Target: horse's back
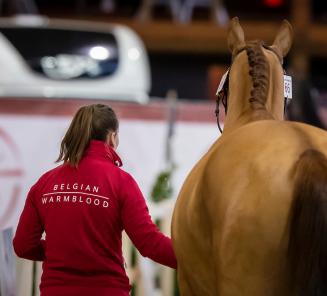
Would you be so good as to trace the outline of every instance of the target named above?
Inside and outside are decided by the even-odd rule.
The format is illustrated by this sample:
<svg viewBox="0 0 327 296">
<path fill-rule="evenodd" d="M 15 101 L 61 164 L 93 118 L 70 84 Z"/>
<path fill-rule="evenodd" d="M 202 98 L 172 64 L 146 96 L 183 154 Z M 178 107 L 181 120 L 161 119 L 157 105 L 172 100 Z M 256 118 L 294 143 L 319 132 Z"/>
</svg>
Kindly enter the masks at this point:
<svg viewBox="0 0 327 296">
<path fill-rule="evenodd" d="M 181 191 L 174 216 L 180 217 L 179 221 L 187 221 L 182 225 L 174 225 L 175 245 L 182 244 L 188 251 L 184 256 L 196 255 L 195 264 L 207 264 L 208 272 L 197 276 L 203 281 L 212 281 L 213 275 L 216 288 L 210 287 L 210 290 L 216 292 L 201 295 L 289 295 L 287 288 L 287 273 L 284 265 L 287 246 L 287 227 L 290 206 L 292 199 L 294 166 L 301 153 L 307 149 L 317 149 L 327 156 L 327 137 L 324 131 L 304 124 L 266 120 L 249 124 L 218 140 L 201 160 L 190 174 Z M 177 237 L 182 232 L 183 243 Z M 189 236 L 190 226 L 192 230 Z"/>
</svg>

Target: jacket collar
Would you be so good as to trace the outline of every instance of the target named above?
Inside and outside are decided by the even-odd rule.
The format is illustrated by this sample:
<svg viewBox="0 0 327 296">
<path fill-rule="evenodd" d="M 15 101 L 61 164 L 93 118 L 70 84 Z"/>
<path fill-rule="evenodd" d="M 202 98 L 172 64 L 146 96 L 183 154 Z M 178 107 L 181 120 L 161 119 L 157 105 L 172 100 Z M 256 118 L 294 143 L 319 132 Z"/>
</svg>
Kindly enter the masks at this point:
<svg viewBox="0 0 327 296">
<path fill-rule="evenodd" d="M 105 142 L 97 140 L 91 140 L 90 144 L 89 145 L 84 154 L 85 156 L 90 155 L 98 155 L 110 160 L 113 164 L 119 167 L 123 165 L 121 160 L 117 153 L 108 145 Z"/>
</svg>

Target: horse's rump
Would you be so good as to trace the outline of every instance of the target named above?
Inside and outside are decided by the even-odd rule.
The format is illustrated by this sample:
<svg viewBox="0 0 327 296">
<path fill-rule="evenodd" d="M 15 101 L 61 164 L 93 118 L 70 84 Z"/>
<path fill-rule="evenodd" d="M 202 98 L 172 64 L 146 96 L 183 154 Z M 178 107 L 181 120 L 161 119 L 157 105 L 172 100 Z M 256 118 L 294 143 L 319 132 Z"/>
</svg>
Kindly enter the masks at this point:
<svg viewBox="0 0 327 296">
<path fill-rule="evenodd" d="M 299 185 L 299 173 L 294 181 L 295 166 L 301 171 L 300 161 L 296 163 L 302 153 L 311 145 L 317 149 L 323 149 L 322 137 L 326 132 L 303 124 L 267 120 L 249 124 L 236 131 L 224 139 L 223 145 L 218 141 L 204 160 L 203 172 L 206 182 L 203 187 L 203 191 L 212 222 L 212 228 L 217 231 L 213 235 L 217 247 L 216 264 L 220 279 L 224 284 L 219 288 L 223 295 L 227 290 L 233 295 L 240 293 L 247 295 L 261 295 L 267 288 L 271 289 L 264 295 L 289 295 L 288 269 L 286 264 L 288 243 L 288 225 L 293 196 L 294 187 L 299 187 L 298 191 L 305 193 L 303 186 Z M 298 260 L 297 251 L 294 258 Z M 216 174 L 222 172 L 221 176 Z"/>
</svg>

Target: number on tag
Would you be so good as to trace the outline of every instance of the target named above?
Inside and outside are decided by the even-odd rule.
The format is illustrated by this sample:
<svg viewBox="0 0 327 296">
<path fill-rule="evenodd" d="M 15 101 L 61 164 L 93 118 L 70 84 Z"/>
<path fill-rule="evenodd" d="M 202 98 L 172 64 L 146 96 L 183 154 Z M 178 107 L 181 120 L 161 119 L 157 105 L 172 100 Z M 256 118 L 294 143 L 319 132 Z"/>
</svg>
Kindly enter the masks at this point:
<svg viewBox="0 0 327 296">
<path fill-rule="evenodd" d="M 292 99 L 292 77 L 287 75 L 284 75 L 284 97 L 288 99 Z"/>
</svg>

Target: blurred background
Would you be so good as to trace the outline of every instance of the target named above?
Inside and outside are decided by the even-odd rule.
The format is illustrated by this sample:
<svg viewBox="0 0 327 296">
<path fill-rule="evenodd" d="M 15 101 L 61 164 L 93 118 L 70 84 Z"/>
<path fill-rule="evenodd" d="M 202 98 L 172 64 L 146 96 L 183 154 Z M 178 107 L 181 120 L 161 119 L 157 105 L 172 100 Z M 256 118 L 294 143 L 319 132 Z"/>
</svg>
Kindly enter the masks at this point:
<svg viewBox="0 0 327 296">
<path fill-rule="evenodd" d="M 28 191 L 43 172 L 55 166 L 60 142 L 74 113 L 82 105 L 100 102 L 110 104 L 116 111 L 121 121 L 120 130 L 121 143 L 118 152 L 122 157 L 125 169 L 136 178 L 148 202 L 151 215 L 163 232 L 170 234 L 170 220 L 177 195 L 189 171 L 219 136 L 214 113 L 217 85 L 231 61 L 226 42 L 228 21 L 231 17 L 239 16 L 247 40 L 262 39 L 268 44 L 272 43 L 281 21 L 287 18 L 294 28 L 294 44 L 284 63 L 284 69 L 293 79 L 293 98 L 286 111 L 286 118 L 312 124 L 322 128 L 327 127 L 327 0 L 132 0 L 0 0 L 0 250 L 0 296 L 38 296 L 39 277 L 42 271 L 40 264 L 18 259 L 12 254 L 11 241 Z M 133 286 L 132 295 L 155 296 L 179 295 L 174 272 L 141 257 L 125 236 L 124 247 L 128 275 Z M 220 121 L 223 126 L 224 114 L 222 109 Z"/>
</svg>

